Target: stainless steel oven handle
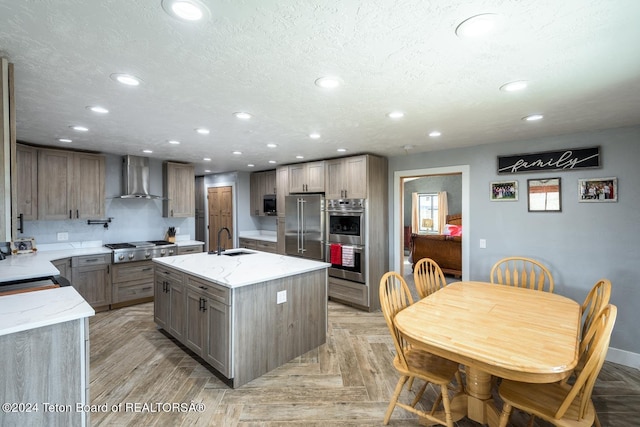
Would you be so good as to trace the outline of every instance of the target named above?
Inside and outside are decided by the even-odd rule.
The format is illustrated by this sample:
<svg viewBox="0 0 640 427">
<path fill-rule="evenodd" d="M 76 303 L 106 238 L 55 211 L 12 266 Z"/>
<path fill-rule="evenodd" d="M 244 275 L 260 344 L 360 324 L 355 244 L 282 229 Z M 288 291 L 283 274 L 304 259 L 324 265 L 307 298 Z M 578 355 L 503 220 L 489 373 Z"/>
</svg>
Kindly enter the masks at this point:
<svg viewBox="0 0 640 427">
<path fill-rule="evenodd" d="M 347 246 L 355 248 L 354 249 L 354 251 L 361 252 L 362 252 L 365 250 L 365 246 L 358 245 L 352 244 L 343 243 L 333 242 L 325 242 L 325 246 L 329 246 L 332 244 L 339 244 L 343 246 Z"/>
</svg>

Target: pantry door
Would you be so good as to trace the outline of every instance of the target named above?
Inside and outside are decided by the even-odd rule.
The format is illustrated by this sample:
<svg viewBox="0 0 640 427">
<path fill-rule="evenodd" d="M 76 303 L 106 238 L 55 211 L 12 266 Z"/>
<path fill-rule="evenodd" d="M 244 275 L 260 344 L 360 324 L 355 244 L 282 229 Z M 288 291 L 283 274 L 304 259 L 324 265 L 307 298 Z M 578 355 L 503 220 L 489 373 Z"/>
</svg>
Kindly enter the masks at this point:
<svg viewBox="0 0 640 427">
<path fill-rule="evenodd" d="M 226 186 L 224 187 L 209 187 L 207 193 L 209 220 L 209 251 L 216 250 L 218 245 L 218 231 L 223 227 L 227 227 L 231 233 L 231 239 L 228 241 L 226 232 L 221 232 L 221 247 L 228 249 L 233 248 L 235 240 L 233 234 L 234 230 L 233 225 L 233 209 L 232 186 Z"/>
</svg>

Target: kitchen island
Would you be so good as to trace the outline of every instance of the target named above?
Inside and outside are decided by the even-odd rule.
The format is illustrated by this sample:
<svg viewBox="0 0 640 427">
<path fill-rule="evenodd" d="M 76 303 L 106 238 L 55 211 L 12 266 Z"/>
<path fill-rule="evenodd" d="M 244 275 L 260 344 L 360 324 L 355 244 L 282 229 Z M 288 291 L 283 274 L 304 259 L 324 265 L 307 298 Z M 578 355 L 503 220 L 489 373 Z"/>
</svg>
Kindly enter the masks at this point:
<svg viewBox="0 0 640 427">
<path fill-rule="evenodd" d="M 159 327 L 182 343 L 211 365 L 229 386 L 236 388 L 325 343 L 327 327 L 327 273 L 328 263 L 244 249 L 236 249 L 217 254 L 201 253 L 154 259 L 155 277 L 154 320 Z"/>
</svg>

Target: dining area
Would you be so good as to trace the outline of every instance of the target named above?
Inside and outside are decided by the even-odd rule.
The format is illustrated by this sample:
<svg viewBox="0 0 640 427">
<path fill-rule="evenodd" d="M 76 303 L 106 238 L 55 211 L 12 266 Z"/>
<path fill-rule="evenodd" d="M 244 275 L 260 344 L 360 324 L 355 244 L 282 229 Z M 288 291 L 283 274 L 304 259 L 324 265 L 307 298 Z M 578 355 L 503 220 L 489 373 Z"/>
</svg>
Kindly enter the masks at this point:
<svg viewBox="0 0 640 427">
<path fill-rule="evenodd" d="M 508 427 L 515 411 L 529 418 L 528 425 L 584 426 L 601 425 L 592 399 L 594 385 L 604 363 L 617 313 L 617 307 L 609 303 L 612 283 L 606 279 L 600 279 L 580 302 L 554 292 L 554 280 L 548 268 L 536 260 L 520 257 L 508 257 L 496 262 L 491 269 L 489 281 L 456 281 L 448 284 L 437 262 L 427 258 L 419 259 L 412 276 L 412 290 L 403 276 L 395 272 L 388 272 L 380 279 L 380 298 L 383 313 L 394 342 L 396 353 L 393 363 L 399 378 L 382 423 L 388 425 L 397 406 L 416 415 L 422 425 L 443 425 L 451 427 L 463 419 L 490 426 Z M 435 399 L 424 399 L 424 390 L 429 383 L 439 392 Z"/>
</svg>

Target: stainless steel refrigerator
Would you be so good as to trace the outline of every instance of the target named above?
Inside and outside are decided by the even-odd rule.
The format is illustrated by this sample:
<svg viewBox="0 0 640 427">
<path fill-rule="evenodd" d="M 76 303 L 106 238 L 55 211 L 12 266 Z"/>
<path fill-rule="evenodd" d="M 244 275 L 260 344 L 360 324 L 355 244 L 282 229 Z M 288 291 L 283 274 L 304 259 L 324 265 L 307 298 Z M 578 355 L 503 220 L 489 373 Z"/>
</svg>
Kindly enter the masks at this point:
<svg viewBox="0 0 640 427">
<path fill-rule="evenodd" d="M 286 196 L 285 201 L 285 253 L 289 255 L 324 261 L 324 237 L 325 229 L 324 206 L 324 196 L 317 194 L 312 194 L 308 195 L 294 195 Z"/>
</svg>

